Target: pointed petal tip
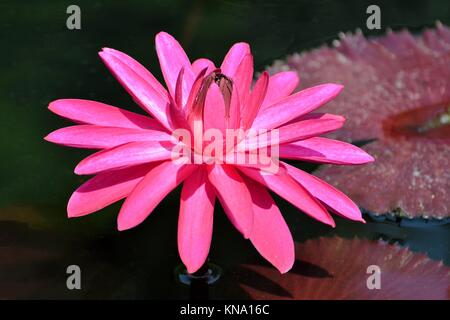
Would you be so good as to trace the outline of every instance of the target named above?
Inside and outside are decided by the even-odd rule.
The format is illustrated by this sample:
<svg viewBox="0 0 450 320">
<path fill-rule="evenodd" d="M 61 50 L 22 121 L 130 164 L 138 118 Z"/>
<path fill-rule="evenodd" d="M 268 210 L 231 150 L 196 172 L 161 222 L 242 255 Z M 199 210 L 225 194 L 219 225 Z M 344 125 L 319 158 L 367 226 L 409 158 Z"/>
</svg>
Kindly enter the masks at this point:
<svg viewBox="0 0 450 320">
<path fill-rule="evenodd" d="M 74 198 L 75 193 L 74 193 L 69 200 L 67 206 L 67 217 L 70 219 L 80 217 L 85 215 L 88 213 L 84 213 L 81 211 L 79 211 L 74 203 Z"/>
<path fill-rule="evenodd" d="M 185 265 L 187 272 L 187 273 L 192 274 L 196 272 L 202 267 L 203 263 L 201 264 L 195 264 L 187 262 L 183 262 L 184 266 Z"/>
<path fill-rule="evenodd" d="M 366 224 L 366 222 L 364 218 L 363 218 L 361 213 L 359 212 L 351 215 L 343 216 L 341 215 L 343 218 L 351 220 L 355 222 L 359 222 L 365 224 Z"/>
<path fill-rule="evenodd" d="M 273 261 L 271 263 L 281 274 L 285 274 L 291 270 L 295 262 L 295 253 L 294 244 L 292 241 L 292 248 L 290 256 L 284 258 L 284 259 L 276 261 L 277 262 Z"/>
<path fill-rule="evenodd" d="M 80 213 L 79 213 L 72 209 L 68 207 L 67 210 L 67 217 L 70 219 L 79 217 L 84 215 Z"/>
<path fill-rule="evenodd" d="M 280 273 L 281 274 L 285 274 L 290 271 L 293 267 L 295 262 L 295 253 L 294 244 L 292 241 L 292 251 L 290 256 L 288 257 L 287 257 L 281 261 L 276 262 L 278 263 L 271 262 L 271 263 Z"/>
<path fill-rule="evenodd" d="M 51 137 L 52 133 L 50 133 L 44 137 L 43 138 L 45 141 L 52 142 Z"/>
<path fill-rule="evenodd" d="M 158 45 L 159 42 L 163 42 L 168 40 L 171 41 L 176 41 L 174 37 L 168 33 L 164 31 L 159 31 L 155 36 L 155 43 Z"/>
<path fill-rule="evenodd" d="M 53 112 L 54 112 L 54 110 L 56 106 L 55 107 L 55 102 L 59 101 L 57 100 L 53 101 L 48 104 L 48 109 Z"/>
<path fill-rule="evenodd" d="M 65 100 L 68 100 L 66 99 L 58 99 L 49 103 L 48 108 L 50 111 L 57 114 L 57 112 L 60 107 L 60 103 Z"/>
<path fill-rule="evenodd" d="M 118 53 L 120 54 L 121 52 L 115 49 L 107 47 L 103 47 L 98 53 L 100 56 L 101 58 L 103 54 L 104 55 L 115 55 L 113 54 Z"/>
<path fill-rule="evenodd" d="M 346 123 L 346 118 L 344 116 L 331 114 L 325 114 L 323 120 L 328 119 L 334 122 L 338 122 L 340 125 L 344 125 L 345 121 Z M 334 131 L 338 129 L 333 130 Z"/>
<path fill-rule="evenodd" d="M 366 164 L 371 163 L 375 161 L 375 158 L 368 154 L 366 155 L 368 156 L 364 156 L 358 163 L 355 164 Z"/>
<path fill-rule="evenodd" d="M 76 191 L 73 193 L 72 193 L 67 203 L 66 209 L 67 213 L 67 216 L 70 220 L 70 218 L 74 218 L 82 215 L 82 213 L 77 210 L 76 202 L 77 204 L 76 197 Z"/>
<path fill-rule="evenodd" d="M 111 50 L 103 50 L 99 52 L 98 53 L 98 54 L 104 63 L 105 63 L 108 67 L 110 62 L 109 61 L 116 57 L 115 56 Z"/>
<path fill-rule="evenodd" d="M 120 212 L 117 221 L 117 230 L 120 231 L 125 231 L 132 228 L 136 226 L 136 225 L 131 224 L 127 221 L 122 221 L 124 220 L 120 219 Z"/>
<path fill-rule="evenodd" d="M 101 51 L 99 52 L 98 53 L 98 54 L 105 65 L 108 66 L 108 61 L 111 55 L 112 54 L 106 51 Z"/>
<path fill-rule="evenodd" d="M 79 216 L 71 213 L 72 212 L 67 212 L 67 218 L 72 219 L 77 217 Z"/>
<path fill-rule="evenodd" d="M 61 129 L 56 129 L 58 130 L 53 131 L 46 135 L 43 139 L 46 141 L 53 143 L 58 144 L 58 142 L 60 135 L 58 134 Z"/>
<path fill-rule="evenodd" d="M 293 260 L 284 266 L 276 267 L 281 274 L 284 274 L 290 271 L 292 268 L 294 264 L 295 260 L 293 258 Z"/>
<path fill-rule="evenodd" d="M 327 83 L 324 85 L 326 85 L 331 88 L 334 88 L 336 90 L 342 90 L 344 87 L 344 85 L 337 83 Z"/>
<path fill-rule="evenodd" d="M 74 169 L 74 173 L 78 175 L 83 175 L 92 174 L 86 168 L 84 162 L 84 158 Z"/>
<path fill-rule="evenodd" d="M 83 174 L 82 171 L 84 170 L 80 169 L 80 164 L 78 164 L 74 169 L 74 173 L 78 175 L 82 175 Z"/>
<path fill-rule="evenodd" d="M 155 38 L 159 38 L 163 36 L 167 36 L 172 37 L 171 35 L 164 31 L 162 31 L 158 32 L 155 36 Z"/>
<path fill-rule="evenodd" d="M 375 161 L 375 158 L 369 154 L 367 153 L 366 152 L 367 156 L 367 160 L 368 159 L 367 163 L 370 163 Z"/>
<path fill-rule="evenodd" d="M 250 47 L 249 43 L 242 41 L 238 42 L 237 42 L 233 44 L 231 48 L 236 47 L 240 47 L 245 50 L 250 52 Z"/>
<path fill-rule="evenodd" d="M 337 227 L 336 226 L 336 224 L 334 220 L 335 219 L 330 218 L 330 220 L 325 223 L 333 228 Z"/>
<path fill-rule="evenodd" d="M 343 89 L 344 89 L 344 85 L 335 83 L 326 83 L 322 85 L 327 88 L 329 91 L 331 96 L 334 97 L 338 96 Z"/>
<path fill-rule="evenodd" d="M 126 230 L 134 228 L 140 224 L 145 220 L 133 219 L 126 215 L 124 213 L 123 208 L 124 210 L 124 205 L 122 205 L 122 207 L 117 217 L 117 227 L 118 231 L 126 231 Z M 129 199 L 128 197 L 127 200 Z"/>
<path fill-rule="evenodd" d="M 72 196 L 70 200 L 69 198 L 69 202 L 68 202 L 66 210 L 67 210 L 67 217 L 70 218 L 68 219 L 73 218 L 77 216 L 75 212 L 72 207 L 71 202 Z"/>
<path fill-rule="evenodd" d="M 110 52 L 106 51 L 99 51 L 98 54 L 102 60 L 102 61 L 106 63 L 106 62 L 110 56 L 111 54 Z"/>
<path fill-rule="evenodd" d="M 358 207 L 355 205 L 356 207 L 353 214 L 345 216 L 344 217 L 344 218 L 349 219 L 353 221 L 358 222 L 365 224 L 366 224 L 366 222 L 362 216 L 362 214 Z"/>
<path fill-rule="evenodd" d="M 375 161 L 375 158 L 369 154 L 364 150 L 360 148 L 358 148 L 360 153 L 360 157 L 359 157 L 357 162 L 354 163 L 352 163 L 357 165 L 371 163 Z"/>
<path fill-rule="evenodd" d="M 67 203 L 67 218 L 71 219 L 76 218 L 82 217 L 95 212 L 101 209 L 102 208 L 96 208 L 98 209 L 92 210 L 86 209 L 86 206 L 83 205 L 82 200 L 80 197 L 80 193 L 77 192 L 78 190 L 71 195 L 69 200 Z"/>
<path fill-rule="evenodd" d="M 155 35 L 155 44 L 157 52 L 164 49 L 171 50 L 173 46 L 179 44 L 175 37 L 164 31 L 161 31 Z"/>
<path fill-rule="evenodd" d="M 189 266 L 185 264 L 186 269 L 188 274 L 192 274 L 196 272 L 199 268 L 194 268 Z"/>
</svg>

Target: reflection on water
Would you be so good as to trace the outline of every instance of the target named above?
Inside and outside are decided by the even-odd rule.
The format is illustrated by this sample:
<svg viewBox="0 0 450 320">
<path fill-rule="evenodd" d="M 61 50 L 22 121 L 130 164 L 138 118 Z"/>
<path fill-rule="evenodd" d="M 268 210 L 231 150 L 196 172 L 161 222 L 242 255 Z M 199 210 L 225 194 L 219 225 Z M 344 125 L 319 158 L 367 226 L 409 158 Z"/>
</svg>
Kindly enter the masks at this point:
<svg viewBox="0 0 450 320">
<path fill-rule="evenodd" d="M 42 141 L 45 134 L 67 123 L 46 111 L 47 103 L 58 98 L 83 98 L 101 101 L 136 111 L 138 107 L 113 79 L 96 54 L 104 46 L 120 49 L 137 58 L 160 78 L 152 37 L 163 29 L 180 38 L 192 58 L 207 56 L 218 62 L 233 42 L 244 40 L 251 42 L 255 55 L 256 71 L 289 53 L 309 48 L 331 40 L 340 30 L 353 30 L 365 23 L 364 14 L 367 5 L 362 1 L 347 1 L 343 5 L 332 1 L 261 1 L 254 5 L 240 1 L 173 1 L 143 2 L 135 0 L 125 4 L 102 1 L 78 1 L 82 11 L 82 29 L 78 31 L 65 30 L 65 2 L 41 1 L 25 5 L 18 3 L 2 4 L 0 8 L 1 38 L 9 46 L 0 51 L 2 65 L 0 106 L 2 155 L 0 162 L 0 298 L 186 298 L 190 294 L 187 288 L 175 282 L 172 271 L 180 263 L 176 246 L 176 235 L 179 193 L 175 192 L 165 199 L 146 222 L 134 230 L 118 233 L 115 220 L 119 208 L 117 204 L 90 216 L 68 220 L 66 216 L 66 203 L 72 191 L 87 178 L 73 175 L 73 166 L 90 152 L 58 147 Z M 336 235 L 346 238 L 386 239 L 410 246 L 411 250 L 426 253 L 432 258 L 450 264 L 449 225 L 424 228 L 400 227 L 392 223 L 377 223 L 357 224 L 338 218 L 335 230 L 311 220 L 275 196 L 297 242 L 312 238 Z M 258 284 L 260 291 L 269 290 L 280 296 L 289 296 L 289 292 L 275 280 L 260 277 L 243 265 L 265 264 L 248 241 L 244 240 L 227 220 L 221 209 L 217 206 L 210 260 L 225 270 L 222 279 L 210 291 L 210 298 L 251 297 L 238 286 L 234 274 L 240 265 L 240 280 Z M 415 32 L 439 19 L 450 25 L 446 1 L 390 3 L 383 7 L 383 24 L 396 27 L 409 25 Z M 82 272 L 82 291 L 69 291 L 66 287 L 66 267 L 73 264 L 80 265 Z M 301 262 L 293 272 L 308 272 L 314 269 L 313 276 L 328 276 L 326 269 Z M 312 170 L 314 166 L 303 165 L 305 169 Z M 299 252 L 297 258 L 303 261 Z"/>
<path fill-rule="evenodd" d="M 188 288 L 177 283 L 173 276 L 174 268 L 180 264 L 176 247 L 177 205 L 172 204 L 177 201 L 175 195 L 163 201 L 159 210 L 141 226 L 127 232 L 117 233 L 113 224 L 116 208 L 99 213 L 108 217 L 112 225 L 95 227 L 95 216 L 67 221 L 52 226 L 38 221 L 48 213 L 48 208 L 31 214 L 33 222 L 29 224 L 23 221 L 0 221 L 0 258 L 1 264 L 0 283 L 0 298 L 185 298 L 189 296 Z M 276 271 L 261 258 L 250 244 L 239 235 L 227 221 L 223 212 L 218 207 L 210 260 L 223 268 L 224 274 L 217 284 L 210 289 L 209 298 L 252 298 L 242 287 L 242 283 L 261 292 L 268 292 L 278 297 L 294 297 L 277 280 Z M 443 259 L 446 264 L 450 264 L 448 232 L 450 225 L 430 228 L 404 228 L 390 224 L 377 223 L 357 224 L 338 218 L 336 230 L 323 226 L 286 205 L 283 212 L 297 241 L 326 236 L 338 235 L 347 238 L 355 236 L 371 239 L 383 238 L 409 247 L 414 251 L 426 252 L 434 259 Z M 307 278 L 327 278 L 331 276 L 327 269 L 304 260 L 304 250 L 298 250 L 296 266 L 288 274 L 299 274 Z M 66 268 L 72 264 L 79 265 L 82 271 L 82 290 L 69 291 L 66 287 Z M 258 274 L 258 268 L 267 271 L 272 278 Z M 318 257 L 329 254 L 318 250 Z M 255 272 L 254 265 L 260 265 Z M 278 203 L 286 204 L 278 198 Z M 66 214 L 61 210 L 60 215 Z"/>
</svg>

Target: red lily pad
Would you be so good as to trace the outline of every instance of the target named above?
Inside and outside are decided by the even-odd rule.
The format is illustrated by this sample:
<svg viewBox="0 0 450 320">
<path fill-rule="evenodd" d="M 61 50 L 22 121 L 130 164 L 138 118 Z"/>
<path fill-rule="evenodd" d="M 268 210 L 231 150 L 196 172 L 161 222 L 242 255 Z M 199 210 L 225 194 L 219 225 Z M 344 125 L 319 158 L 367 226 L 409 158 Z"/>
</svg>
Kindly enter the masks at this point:
<svg viewBox="0 0 450 320">
<path fill-rule="evenodd" d="M 340 35 L 340 40 L 334 43 L 334 48 L 324 47 L 302 54 L 295 54 L 287 58 L 287 62 L 276 62 L 269 70 L 274 71 L 287 68 L 297 70 L 303 79 L 300 89 L 321 83 L 330 82 L 343 84 L 345 88 L 339 97 L 319 110 L 343 115 L 347 121 L 343 128 L 329 135 L 330 137 L 355 143 L 367 143 L 362 148 L 377 159 L 364 167 L 324 166 L 315 173 L 337 187 L 358 203 L 360 207 L 376 215 L 392 214 L 410 218 L 445 218 L 450 216 L 450 184 L 449 160 L 450 156 L 450 29 L 438 23 L 436 29 L 424 31 L 420 36 L 413 36 L 408 31 L 390 32 L 384 37 L 367 39 L 360 33 Z"/>
<path fill-rule="evenodd" d="M 362 239 L 346 239 L 335 237 L 309 240 L 304 243 L 296 243 L 296 255 L 298 259 L 290 272 L 283 275 L 269 267 L 257 265 L 247 265 L 234 274 L 241 287 L 254 299 L 290 299 L 301 300 L 305 299 L 346 300 L 362 299 L 367 300 L 410 299 L 437 299 L 441 300 L 450 299 L 450 269 L 442 263 L 431 260 L 425 255 L 413 252 L 406 248 L 380 241 L 373 241 Z M 374 284 L 369 277 L 375 273 L 369 266 L 379 266 L 380 276 L 379 288 L 369 289 L 367 283 Z M 272 284 L 271 288 L 266 290 L 259 285 L 261 281 Z M 245 275 L 245 279 L 240 279 L 238 275 Z"/>
</svg>

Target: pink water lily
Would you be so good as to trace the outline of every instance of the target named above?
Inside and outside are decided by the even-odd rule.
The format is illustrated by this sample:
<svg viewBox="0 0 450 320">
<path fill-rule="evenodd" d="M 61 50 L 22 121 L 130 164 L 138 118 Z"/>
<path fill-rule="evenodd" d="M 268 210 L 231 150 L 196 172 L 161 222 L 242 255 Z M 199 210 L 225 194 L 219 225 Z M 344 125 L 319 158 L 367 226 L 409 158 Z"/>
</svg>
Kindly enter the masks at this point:
<svg viewBox="0 0 450 320">
<path fill-rule="evenodd" d="M 150 116 L 145 116 L 98 102 L 75 99 L 56 100 L 48 105 L 51 111 L 78 124 L 51 132 L 45 139 L 61 145 L 100 150 L 80 162 L 75 169 L 76 174 L 96 174 L 92 178 L 79 187 L 70 198 L 67 209 L 69 217 L 79 217 L 99 210 L 115 202 L 125 198 L 118 217 L 118 230 L 131 229 L 145 220 L 167 194 L 182 183 L 178 228 L 178 246 L 180 257 L 190 273 L 199 269 L 207 258 L 212 237 L 214 204 L 217 197 L 230 221 L 243 236 L 251 241 L 257 250 L 282 273 L 287 272 L 294 263 L 294 243 L 289 229 L 268 190 L 273 191 L 313 218 L 334 227 L 335 223 L 329 211 L 352 220 L 363 222 L 360 210 L 347 196 L 321 180 L 282 161 L 276 174 L 264 172 L 259 164 L 243 165 L 231 162 L 215 163 L 174 162 L 171 151 L 178 142 L 172 133 L 181 128 L 192 132 L 193 122 L 201 122 L 203 132 L 211 127 L 222 131 L 229 129 L 241 129 L 247 132 L 251 129 L 278 129 L 279 142 L 266 141 L 265 145 L 278 144 L 280 157 L 323 163 L 346 164 L 361 164 L 373 161 L 372 157 L 354 145 L 318 136 L 341 127 L 345 119 L 339 116 L 311 112 L 337 96 L 342 89 L 340 84 L 324 84 L 291 94 L 300 82 L 295 72 L 283 72 L 270 76 L 264 71 L 253 85 L 253 59 L 248 43 L 238 43 L 232 46 L 219 68 L 208 59 L 199 59 L 191 63 L 180 44 L 169 34 L 162 32 L 156 36 L 156 49 L 167 89 L 146 69 L 134 59 L 114 49 L 104 48 L 99 54 L 112 73 L 133 98 Z M 194 143 L 189 146 L 195 154 L 205 147 Z M 225 153 L 237 152 L 226 148 Z"/>
</svg>

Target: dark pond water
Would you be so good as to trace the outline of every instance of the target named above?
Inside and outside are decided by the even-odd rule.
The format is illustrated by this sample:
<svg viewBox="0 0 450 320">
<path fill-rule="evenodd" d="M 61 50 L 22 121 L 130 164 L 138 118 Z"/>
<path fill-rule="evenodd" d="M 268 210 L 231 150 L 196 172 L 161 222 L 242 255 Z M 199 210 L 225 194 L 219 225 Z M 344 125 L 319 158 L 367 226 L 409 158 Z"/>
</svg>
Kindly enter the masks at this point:
<svg viewBox="0 0 450 320">
<path fill-rule="evenodd" d="M 51 114 L 46 108 L 49 102 L 58 98 L 83 98 L 101 101 L 139 112 L 127 94 L 111 76 L 97 56 L 99 49 L 106 46 L 125 51 L 140 61 L 161 79 L 153 43 L 154 35 L 163 29 L 180 39 L 192 59 L 205 56 L 218 63 L 232 43 L 244 40 L 252 45 L 257 70 L 290 53 L 311 48 L 332 40 L 338 32 L 363 28 L 367 17 L 365 10 L 370 3 L 366 1 L 224 1 L 76 1 L 82 12 L 82 30 L 70 31 L 66 29 L 66 9 L 73 1 L 2 1 L 0 5 L 1 65 L 0 83 L 1 145 L 0 172 L 0 298 L 187 298 L 190 290 L 174 281 L 174 269 L 179 263 L 176 241 L 179 189 L 168 196 L 142 225 L 130 231 L 119 233 L 116 229 L 116 216 L 120 208 L 118 204 L 84 218 L 68 220 L 66 216 L 66 203 L 72 191 L 86 179 L 73 174 L 73 167 L 90 152 L 50 145 L 42 139 L 47 133 L 69 123 Z M 400 227 L 396 224 L 371 222 L 363 225 L 336 218 L 337 226 L 334 230 L 308 218 L 281 199 L 276 198 L 296 240 L 300 241 L 321 236 L 361 237 L 371 239 L 383 238 L 400 243 L 450 265 L 450 249 L 449 225 L 430 228 Z M 217 204 L 210 259 L 225 271 L 221 279 L 210 291 L 211 298 L 238 298 L 235 284 L 227 271 L 243 263 L 265 264 L 254 248 L 233 229 Z M 406 27 L 417 32 L 439 20 L 450 25 L 450 12 L 447 0 L 437 1 L 394 1 L 378 2 L 382 9 L 382 31 L 374 32 L 363 29 L 369 36 L 383 33 L 387 27 L 397 28 Z M 74 263 L 82 268 L 82 291 L 69 291 L 66 287 L 66 267 Z"/>
</svg>

